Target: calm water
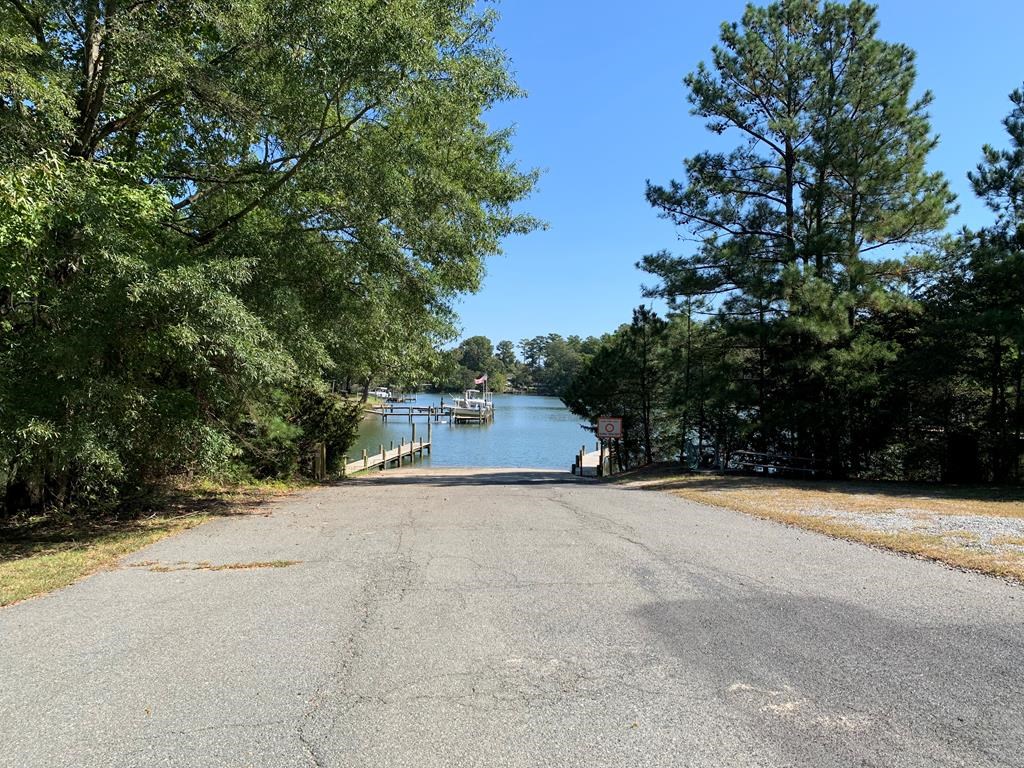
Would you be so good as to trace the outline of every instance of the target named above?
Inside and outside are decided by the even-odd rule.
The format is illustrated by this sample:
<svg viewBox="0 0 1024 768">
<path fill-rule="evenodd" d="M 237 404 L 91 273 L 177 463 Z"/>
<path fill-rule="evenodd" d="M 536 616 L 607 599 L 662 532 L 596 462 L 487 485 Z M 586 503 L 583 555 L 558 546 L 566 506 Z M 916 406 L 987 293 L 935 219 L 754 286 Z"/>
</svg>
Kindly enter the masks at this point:
<svg viewBox="0 0 1024 768">
<path fill-rule="evenodd" d="M 446 467 L 515 467 L 568 469 L 581 445 L 594 443 L 593 435 L 580 428 L 581 420 L 570 413 L 558 398 L 527 395 L 494 395 L 495 417 L 492 423 L 449 425 L 446 421 L 433 424 L 433 456 L 424 458 L 423 466 Z M 379 445 L 411 438 L 411 428 L 407 418 L 396 417 L 385 424 L 379 416 L 364 419 L 357 444 L 348 452 L 354 459 L 365 447 L 371 455 L 378 452 Z M 437 405 L 440 401 L 440 394 L 417 394 L 414 405 L 419 406 Z M 416 422 L 417 437 L 426 438 L 426 417 L 417 417 Z M 451 397 L 446 394 L 445 403 L 451 403 Z"/>
</svg>

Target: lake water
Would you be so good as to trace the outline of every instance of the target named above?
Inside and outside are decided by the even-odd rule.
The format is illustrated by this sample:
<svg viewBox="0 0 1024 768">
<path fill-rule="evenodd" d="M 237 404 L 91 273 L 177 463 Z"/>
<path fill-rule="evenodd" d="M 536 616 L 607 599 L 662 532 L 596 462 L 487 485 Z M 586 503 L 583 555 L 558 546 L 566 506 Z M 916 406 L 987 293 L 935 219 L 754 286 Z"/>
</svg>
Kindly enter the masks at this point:
<svg viewBox="0 0 1024 768">
<path fill-rule="evenodd" d="M 445 421 L 433 424 L 433 456 L 424 457 L 423 466 L 446 467 L 509 467 L 569 469 L 581 445 L 586 444 L 591 451 L 594 440 L 593 434 L 582 429 L 580 419 L 569 412 L 558 398 L 529 395 L 495 395 L 495 419 L 489 424 L 449 424 Z M 396 417 L 385 422 L 378 416 L 368 416 L 363 422 L 356 445 L 349 452 L 350 457 L 357 458 L 365 447 L 371 455 L 377 453 L 382 442 L 386 448 L 392 439 L 397 445 L 402 437 L 408 441 L 412 434 L 408 418 Z M 438 394 L 416 394 L 416 406 L 438 405 L 442 396 Z M 416 417 L 417 438 L 426 439 L 426 417 Z M 445 402 L 450 404 L 451 398 L 446 395 Z"/>
</svg>

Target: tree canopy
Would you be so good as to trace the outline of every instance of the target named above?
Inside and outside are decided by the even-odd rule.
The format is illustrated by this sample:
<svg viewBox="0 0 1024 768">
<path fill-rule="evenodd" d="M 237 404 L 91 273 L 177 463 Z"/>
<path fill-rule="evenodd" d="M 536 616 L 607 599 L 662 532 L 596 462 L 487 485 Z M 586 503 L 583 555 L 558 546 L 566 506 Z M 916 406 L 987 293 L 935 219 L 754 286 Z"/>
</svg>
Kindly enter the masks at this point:
<svg viewBox="0 0 1024 768">
<path fill-rule="evenodd" d="M 1012 94 L 1013 110 L 1005 122 L 1012 146 L 1006 150 L 989 147 L 970 181 L 995 214 L 993 226 L 951 237 L 942 234 L 956 203 L 942 174 L 928 169 L 928 155 L 936 145 L 927 114 L 931 94 L 917 96 L 913 50 L 878 38 L 875 7 L 859 0 L 847 3 L 788 0 L 747 8 L 739 22 L 724 24 L 710 59 L 685 78 L 692 109 L 727 148 L 696 153 L 684 162 L 685 178 L 662 185 L 648 183 L 647 199 L 659 214 L 678 226 L 689 250 L 680 254 L 663 251 L 644 257 L 639 266 L 655 277 L 646 294 L 667 300 L 670 326 L 658 336 L 654 358 L 663 376 L 653 401 L 659 427 L 645 433 L 656 445 L 644 458 L 677 456 L 723 465 L 730 450 L 744 449 L 806 458 L 833 475 L 960 480 L 1021 478 L 1021 326 L 1024 278 L 1020 263 L 1024 125 L 1021 92 Z M 590 419 L 607 407 L 604 373 L 591 366 L 573 383 L 567 403 Z M 619 330 L 596 354 L 607 363 L 630 346 L 627 330 Z M 616 405 L 626 415 L 644 410 L 644 395 L 638 390 Z"/>
<path fill-rule="evenodd" d="M 497 101 L 521 96 L 490 36 L 495 17 L 468 0 L 292 3 L 285 0 L 183 0 L 177 3 L 10 0 L 0 3 L 0 35 L 6 65 L 0 83 L 0 479 L 6 483 L 6 511 L 139 488 L 170 472 L 267 464 L 267 452 L 300 454 L 302 441 L 331 439 L 308 415 L 310 399 L 336 410 L 337 390 L 375 377 L 422 378 L 436 363 L 438 344 L 454 336 L 452 298 L 479 287 L 485 258 L 498 251 L 503 237 L 532 229 L 534 221 L 511 208 L 531 190 L 535 176 L 508 161 L 511 133 L 488 128 L 482 116 Z"/>
</svg>

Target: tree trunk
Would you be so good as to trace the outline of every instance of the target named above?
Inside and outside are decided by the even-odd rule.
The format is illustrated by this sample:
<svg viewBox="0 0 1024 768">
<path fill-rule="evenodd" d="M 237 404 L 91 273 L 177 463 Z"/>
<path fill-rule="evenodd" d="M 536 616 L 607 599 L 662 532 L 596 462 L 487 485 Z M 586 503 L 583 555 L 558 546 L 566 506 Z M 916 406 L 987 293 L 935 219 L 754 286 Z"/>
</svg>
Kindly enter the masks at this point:
<svg viewBox="0 0 1024 768">
<path fill-rule="evenodd" d="M 692 346 L 692 297 L 687 297 L 687 309 L 686 354 L 684 373 L 683 416 L 681 423 L 680 454 L 680 464 L 686 467 L 686 453 L 689 416 L 691 397 L 690 393 Z"/>
<path fill-rule="evenodd" d="M 1011 455 L 1013 461 L 1012 474 L 1014 479 L 1020 480 L 1021 458 L 1024 447 L 1022 440 L 1022 428 L 1024 428 L 1024 402 L 1022 402 L 1022 385 L 1024 385 L 1024 349 L 1018 348 L 1017 352 L 1016 367 L 1014 418 L 1014 443 Z"/>
<path fill-rule="evenodd" d="M 1008 463 L 1006 459 L 1006 444 L 1005 389 L 1003 383 L 1002 361 L 1003 349 L 1002 339 L 997 335 L 993 337 L 990 405 L 991 457 L 991 468 L 993 481 L 999 483 L 1005 482 L 1007 478 Z"/>
</svg>

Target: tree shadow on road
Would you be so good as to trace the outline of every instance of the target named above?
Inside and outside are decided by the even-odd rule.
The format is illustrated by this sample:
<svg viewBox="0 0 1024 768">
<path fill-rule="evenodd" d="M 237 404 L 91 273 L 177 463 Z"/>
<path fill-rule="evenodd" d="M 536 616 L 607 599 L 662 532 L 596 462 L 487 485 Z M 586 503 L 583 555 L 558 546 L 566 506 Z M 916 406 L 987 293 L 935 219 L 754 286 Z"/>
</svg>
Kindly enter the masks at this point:
<svg viewBox="0 0 1024 768">
<path fill-rule="evenodd" d="M 1016 662 L 1024 651 L 1020 626 L 1012 623 L 936 623 L 927 619 L 935 614 L 906 603 L 904 612 L 868 609 L 858 604 L 817 595 L 783 594 L 767 589 L 735 588 L 709 581 L 697 599 L 655 601 L 632 611 L 652 641 L 710 683 L 727 706 L 744 714 L 757 738 L 788 765 L 939 765 L 956 755 L 956 764 L 1012 764 L 1023 734 L 1016 703 L 1024 693 L 1024 673 Z M 891 760 L 902 753 L 908 762 Z"/>
</svg>

